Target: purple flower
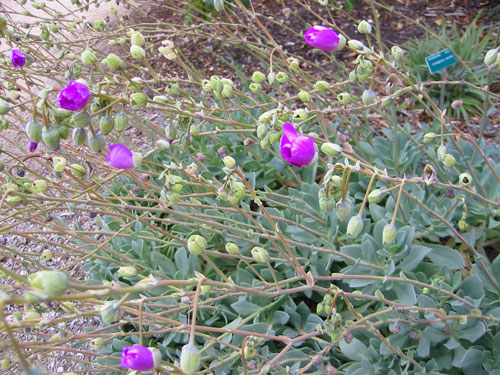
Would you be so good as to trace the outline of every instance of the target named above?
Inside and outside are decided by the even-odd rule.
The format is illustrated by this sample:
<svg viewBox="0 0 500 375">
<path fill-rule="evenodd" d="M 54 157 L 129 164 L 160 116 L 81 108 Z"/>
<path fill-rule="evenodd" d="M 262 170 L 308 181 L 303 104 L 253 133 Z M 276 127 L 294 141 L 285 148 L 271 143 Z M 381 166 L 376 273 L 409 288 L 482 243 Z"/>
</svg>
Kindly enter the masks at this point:
<svg viewBox="0 0 500 375">
<path fill-rule="evenodd" d="M 58 96 L 59 106 L 64 109 L 75 111 L 82 109 L 87 103 L 90 97 L 90 93 L 88 87 L 84 84 L 76 81 L 70 80 L 69 84 L 59 92 Z"/>
<path fill-rule="evenodd" d="M 120 366 L 133 370 L 140 371 L 147 371 L 153 369 L 155 365 L 154 360 L 153 354 L 150 349 L 140 345 L 134 345 L 129 347 L 125 347 L 122 352 Z"/>
<path fill-rule="evenodd" d="M 313 47 L 316 48 L 327 51 L 333 51 L 338 47 L 339 43 L 339 37 L 337 33 L 333 30 L 327 27 L 320 25 L 316 25 L 311 27 L 304 33 L 304 37 L 307 43 Z"/>
<path fill-rule="evenodd" d="M 280 146 L 282 157 L 290 164 L 297 167 L 301 167 L 307 165 L 312 162 L 316 154 L 316 151 L 313 138 L 305 135 L 299 135 L 293 125 L 287 122 L 288 123 L 283 124 L 283 134 L 281 140 Z"/>
<path fill-rule="evenodd" d="M 134 169 L 133 154 L 126 146 L 118 143 L 117 144 L 113 144 L 109 146 L 109 152 L 106 158 L 107 162 L 112 166 L 119 169 Z"/>
<path fill-rule="evenodd" d="M 30 140 L 29 147 L 29 152 L 33 153 L 37 149 L 38 143 L 31 141 Z"/>
<path fill-rule="evenodd" d="M 26 59 L 24 55 L 20 50 L 16 49 L 12 49 L 11 52 L 11 61 L 13 66 L 16 67 L 21 67 L 25 65 L 26 61 Z"/>
</svg>

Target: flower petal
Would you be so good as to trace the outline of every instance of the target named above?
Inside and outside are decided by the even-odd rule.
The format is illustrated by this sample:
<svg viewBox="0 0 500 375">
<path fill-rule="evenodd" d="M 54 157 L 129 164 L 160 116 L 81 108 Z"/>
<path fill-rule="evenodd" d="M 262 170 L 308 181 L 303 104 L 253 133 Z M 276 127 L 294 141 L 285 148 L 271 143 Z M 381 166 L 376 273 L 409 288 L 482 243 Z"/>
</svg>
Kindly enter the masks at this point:
<svg viewBox="0 0 500 375">
<path fill-rule="evenodd" d="M 307 43 L 313 47 L 316 48 L 327 51 L 331 51 L 335 50 L 338 46 L 340 40 L 338 34 L 333 30 L 325 26 L 319 25 L 315 25 L 310 28 L 304 33 L 304 37 Z"/>
<path fill-rule="evenodd" d="M 112 166 L 119 169 L 133 169 L 134 167 L 133 159 L 133 155 L 131 151 L 125 146 L 121 144 L 114 144 L 109 146 L 109 152 L 106 158 L 107 162 Z"/>
<path fill-rule="evenodd" d="M 154 368 L 154 360 L 152 352 L 147 348 L 143 346 L 139 345 L 135 345 L 128 347 L 124 348 L 121 355 L 121 359 L 120 366 L 133 370 L 140 371 L 146 371 L 150 370 Z"/>
</svg>

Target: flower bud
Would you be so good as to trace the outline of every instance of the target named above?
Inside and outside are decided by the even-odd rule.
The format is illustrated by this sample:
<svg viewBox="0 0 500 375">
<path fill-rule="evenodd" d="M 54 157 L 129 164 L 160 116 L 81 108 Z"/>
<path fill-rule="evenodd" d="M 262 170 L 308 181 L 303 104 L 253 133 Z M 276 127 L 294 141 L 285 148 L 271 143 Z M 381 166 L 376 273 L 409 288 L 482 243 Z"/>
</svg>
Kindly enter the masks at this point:
<svg viewBox="0 0 500 375">
<path fill-rule="evenodd" d="M 99 134 L 89 137 L 88 140 L 88 144 L 92 151 L 99 153 L 105 146 L 106 142 L 104 136 L 100 134 Z"/>
<path fill-rule="evenodd" d="M 268 251 L 261 247 L 255 247 L 251 250 L 251 254 L 252 256 L 256 261 L 264 263 L 268 261 L 269 259 L 269 255 Z"/>
<path fill-rule="evenodd" d="M 275 74 L 275 73 L 271 71 L 271 72 L 268 73 L 267 80 L 269 85 L 272 86 L 275 80 L 276 75 Z"/>
<path fill-rule="evenodd" d="M 199 350 L 193 345 L 187 344 L 183 346 L 180 359 L 180 367 L 183 374 L 187 375 L 191 375 L 199 370 L 201 362 L 201 354 Z"/>
<path fill-rule="evenodd" d="M 70 129 L 66 126 L 62 125 L 57 128 L 57 129 L 61 138 L 63 139 L 67 139 L 69 135 Z"/>
<path fill-rule="evenodd" d="M 351 95 L 349 93 L 345 92 L 344 92 L 337 95 L 337 100 L 342 104 L 347 105 L 351 103 L 352 99 Z"/>
<path fill-rule="evenodd" d="M 123 69 L 125 65 L 122 59 L 118 56 L 112 53 L 110 53 L 109 55 L 108 53 L 106 60 L 106 64 L 111 71 L 113 72 L 118 71 Z"/>
<path fill-rule="evenodd" d="M 486 54 L 484 58 L 484 64 L 489 66 L 490 65 L 494 64 L 496 62 L 498 51 L 498 47 L 494 49 L 490 49 Z"/>
<path fill-rule="evenodd" d="M 137 152 L 133 152 L 133 158 L 132 156 L 134 168 L 140 168 L 142 165 L 143 157 L 141 153 Z"/>
<path fill-rule="evenodd" d="M 105 135 L 110 134 L 114 127 L 114 121 L 112 117 L 108 116 L 104 116 L 100 118 L 99 124 L 99 128 L 103 135 Z"/>
<path fill-rule="evenodd" d="M 19 196 L 10 196 L 5 199 L 5 201 L 6 203 L 13 207 L 20 203 L 22 200 L 23 199 Z"/>
<path fill-rule="evenodd" d="M 357 215 L 352 217 L 351 218 L 348 223 L 347 228 L 347 235 L 353 237 L 357 237 L 361 232 L 363 228 L 364 224 L 362 219 L 361 216 Z"/>
<path fill-rule="evenodd" d="M 295 58 L 291 57 L 287 59 L 287 61 L 289 65 L 290 70 L 295 71 L 297 71 L 299 67 L 299 61 Z"/>
<path fill-rule="evenodd" d="M 52 259 L 53 255 L 52 251 L 49 249 L 44 249 L 41 256 L 40 255 L 40 259 L 44 261 L 48 261 L 48 260 Z"/>
<path fill-rule="evenodd" d="M 351 83 L 355 83 L 357 80 L 357 75 L 356 71 L 351 71 L 349 74 L 348 78 Z"/>
<path fill-rule="evenodd" d="M 370 76 L 368 73 L 362 72 L 356 72 L 356 77 L 358 81 L 362 83 L 366 83 L 369 80 Z"/>
<path fill-rule="evenodd" d="M 168 150 L 170 147 L 170 142 L 169 142 L 165 140 L 157 140 L 156 143 L 156 147 L 161 150 Z"/>
<path fill-rule="evenodd" d="M 443 164 L 448 167 L 453 167 L 455 164 L 455 158 L 450 154 L 445 154 L 443 158 Z"/>
<path fill-rule="evenodd" d="M 226 243 L 225 248 L 228 253 L 234 255 L 238 255 L 240 250 L 239 246 L 234 243 Z"/>
<path fill-rule="evenodd" d="M 254 93 L 260 93 L 262 91 L 262 87 L 261 84 L 257 83 L 251 83 L 249 86 L 250 91 L 252 91 Z"/>
<path fill-rule="evenodd" d="M 137 31 L 132 31 L 130 37 L 130 39 L 131 45 L 136 46 L 143 47 L 145 44 L 145 39 L 143 35 L 143 34 Z"/>
<path fill-rule="evenodd" d="M 168 95 L 176 95 L 180 93 L 180 86 L 176 83 L 172 83 L 166 90 Z"/>
<path fill-rule="evenodd" d="M 95 308 L 100 311 L 101 318 L 104 324 L 107 325 L 111 324 L 119 320 L 121 314 L 120 309 L 115 306 L 115 301 L 109 301 L 104 304 L 105 305 L 99 306 Z"/>
<path fill-rule="evenodd" d="M 364 51 L 365 47 L 363 43 L 357 40 L 349 40 L 348 42 L 348 46 L 352 49 L 356 51 L 360 52 Z"/>
<path fill-rule="evenodd" d="M 321 147 L 321 151 L 327 155 L 334 158 L 338 157 L 339 155 L 342 151 L 342 147 L 336 144 L 332 143 L 323 143 Z"/>
<path fill-rule="evenodd" d="M 4 370 L 6 370 L 10 365 L 10 360 L 6 358 L 5 358 L 1 361 L 0 366 L 0 368 Z"/>
<path fill-rule="evenodd" d="M 287 73 L 285 72 L 279 71 L 276 76 L 276 80 L 280 83 L 287 83 L 289 79 L 289 77 Z"/>
<path fill-rule="evenodd" d="M 86 133 L 84 129 L 75 128 L 77 129 L 73 129 L 72 138 L 73 139 L 73 143 L 77 146 L 83 145 L 86 139 Z"/>
<path fill-rule="evenodd" d="M 47 182 L 44 180 L 35 180 L 32 185 L 32 189 L 35 193 L 39 193 L 44 194 L 47 192 L 48 188 Z"/>
<path fill-rule="evenodd" d="M 187 245 L 190 252 L 195 255 L 201 255 L 205 250 L 207 246 L 207 242 L 205 238 L 199 235 L 193 235 L 189 237 Z"/>
<path fill-rule="evenodd" d="M 90 340 L 89 346 L 93 349 L 97 351 L 98 351 L 103 348 L 104 344 L 104 342 L 103 338 L 99 337 L 97 338 L 96 338 L 91 341 Z"/>
<path fill-rule="evenodd" d="M 221 92 L 221 96 L 224 98 L 230 98 L 233 94 L 233 88 L 231 85 L 225 84 L 224 84 Z"/>
<path fill-rule="evenodd" d="M 55 156 L 53 159 L 53 167 L 56 172 L 61 172 L 66 168 L 67 160 L 63 157 Z"/>
<path fill-rule="evenodd" d="M 54 108 L 53 111 L 54 116 L 59 119 L 64 119 L 71 116 L 73 112 L 69 110 L 62 108 Z"/>
<path fill-rule="evenodd" d="M 446 153 L 447 150 L 445 145 L 441 144 L 438 148 L 437 151 L 437 155 L 439 160 L 442 161 L 444 160 L 444 155 L 445 157 Z"/>
<path fill-rule="evenodd" d="M 85 111 L 79 111 L 81 112 L 76 112 L 72 115 L 70 124 L 75 128 L 83 128 L 87 126 L 91 123 L 91 117 L 89 113 Z"/>
<path fill-rule="evenodd" d="M 362 95 L 362 101 L 364 105 L 368 105 L 372 104 L 375 100 L 376 99 L 376 95 L 374 91 L 367 89 L 369 90 L 365 90 Z"/>
<path fill-rule="evenodd" d="M 81 55 L 81 63 L 87 66 L 93 65 L 97 62 L 97 58 L 95 54 L 92 50 L 88 49 L 84 50 Z"/>
<path fill-rule="evenodd" d="M 372 28 L 370 24 L 366 21 L 362 20 L 358 25 L 358 32 L 361 33 L 365 34 L 369 34 L 372 32 Z"/>
<path fill-rule="evenodd" d="M 303 90 L 301 90 L 297 95 L 300 100 L 305 103 L 307 103 L 311 102 L 311 95 L 307 92 Z"/>
<path fill-rule="evenodd" d="M 456 110 L 458 110 L 463 104 L 463 100 L 455 100 L 451 103 L 451 107 Z"/>
<path fill-rule="evenodd" d="M 130 54 L 133 59 L 137 59 L 139 60 L 145 58 L 146 54 L 144 49 L 141 47 L 137 45 L 132 45 L 130 48 Z"/>
<path fill-rule="evenodd" d="M 351 211 L 351 207 L 349 203 L 340 201 L 336 203 L 336 214 L 338 219 L 342 222 L 343 222 L 349 218 Z"/>
<path fill-rule="evenodd" d="M 50 129 L 48 130 L 43 130 L 42 133 L 42 139 L 45 144 L 49 149 L 54 150 L 60 147 L 60 135 L 58 129 Z"/>
<path fill-rule="evenodd" d="M 400 61 L 404 54 L 404 51 L 398 46 L 392 46 L 391 49 L 391 53 L 395 61 Z"/>
<path fill-rule="evenodd" d="M 45 296 L 52 297 L 56 297 L 60 296 L 65 293 L 68 286 L 68 279 L 67 275 L 63 272 L 47 270 L 43 270 L 33 274 L 29 275 L 28 279 L 32 288 L 38 292 Z"/>
<path fill-rule="evenodd" d="M 436 137 L 436 134 L 433 132 L 429 132 L 425 134 L 423 138 L 423 143 L 429 143 L 433 142 Z"/>
<path fill-rule="evenodd" d="M 382 241 L 384 245 L 389 245 L 393 243 L 395 239 L 397 231 L 397 228 L 392 224 L 386 224 L 383 229 L 382 237 Z"/>
<path fill-rule="evenodd" d="M 234 158 L 230 156 L 226 156 L 223 158 L 223 162 L 226 168 L 233 169 L 235 168 L 236 164 L 236 162 Z"/>
<path fill-rule="evenodd" d="M 378 203 L 382 200 L 384 193 L 384 191 L 380 189 L 376 189 L 372 191 L 371 191 L 368 196 L 368 202 L 370 203 L 374 203 L 374 204 Z"/>
<path fill-rule="evenodd" d="M 464 232 L 468 230 L 469 226 L 466 221 L 465 219 L 460 219 L 458 223 L 458 227 L 460 231 Z"/>
<path fill-rule="evenodd" d="M 261 83 L 265 81 L 266 79 L 265 75 L 262 72 L 258 71 L 257 71 L 252 74 L 252 81 L 255 83 Z"/>
<path fill-rule="evenodd" d="M 464 187 L 469 186 L 472 181 L 472 176 L 468 173 L 463 173 L 459 175 L 459 184 Z"/>
<path fill-rule="evenodd" d="M 42 134 L 44 127 L 42 123 L 38 121 L 29 121 L 25 126 L 25 130 L 28 137 L 32 142 L 39 143 L 42 139 Z"/>
<path fill-rule="evenodd" d="M 10 109 L 10 104 L 7 102 L 1 99 L 0 100 L 0 115 L 4 115 L 8 113 Z"/>
<path fill-rule="evenodd" d="M 341 34 L 338 34 L 339 39 L 339 43 L 337 49 L 336 47 L 336 51 L 338 51 L 342 50 L 345 46 L 347 42 L 346 38 Z"/>
<path fill-rule="evenodd" d="M 119 276 L 126 278 L 131 278 L 137 275 L 137 270 L 132 266 L 123 266 L 119 268 L 117 272 Z"/>
<path fill-rule="evenodd" d="M 319 201 L 320 209 L 325 212 L 331 212 L 335 207 L 336 202 L 335 201 L 333 198 L 320 198 Z"/>
<path fill-rule="evenodd" d="M 148 97 L 143 93 L 137 92 L 139 93 L 135 93 L 131 94 L 131 97 L 130 104 L 133 106 L 144 108 L 145 108 L 148 100 Z"/>
<path fill-rule="evenodd" d="M 330 84 L 326 81 L 322 80 L 318 80 L 314 85 L 315 88 L 320 91 L 325 91 L 329 89 L 330 88 Z"/>
</svg>

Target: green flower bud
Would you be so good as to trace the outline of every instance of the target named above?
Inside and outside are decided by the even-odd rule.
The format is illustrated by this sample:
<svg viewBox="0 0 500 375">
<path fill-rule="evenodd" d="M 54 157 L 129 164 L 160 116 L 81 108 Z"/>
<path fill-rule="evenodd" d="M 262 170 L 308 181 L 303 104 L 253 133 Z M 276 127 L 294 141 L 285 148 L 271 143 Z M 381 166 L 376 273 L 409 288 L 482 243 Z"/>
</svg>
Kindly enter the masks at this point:
<svg viewBox="0 0 500 375">
<path fill-rule="evenodd" d="M 269 259 L 269 254 L 267 250 L 261 247 L 255 247 L 251 250 L 251 254 L 254 259 L 258 262 L 266 263 Z"/>
<path fill-rule="evenodd" d="M 389 97 L 384 97 L 381 102 L 382 107 L 385 108 L 386 108 L 393 104 L 393 98 Z"/>
<path fill-rule="evenodd" d="M 71 122 L 70 123 L 72 127 L 77 128 L 83 128 L 87 126 L 91 123 L 91 117 L 89 113 L 85 111 L 80 111 L 75 113 L 74 113 L 71 118 Z"/>
<path fill-rule="evenodd" d="M 180 359 L 180 367 L 183 374 L 187 375 L 191 375 L 199 370 L 201 362 L 201 352 L 193 345 L 188 344 L 183 346 Z"/>
<path fill-rule="evenodd" d="M 268 134 L 261 140 L 260 144 L 263 149 L 265 149 L 269 147 L 270 145 L 269 138 L 269 134 Z"/>
<path fill-rule="evenodd" d="M 366 83 L 369 80 L 370 76 L 368 73 L 364 72 L 356 72 L 356 77 L 358 81 L 362 83 Z"/>
<path fill-rule="evenodd" d="M 73 113 L 74 112 L 61 108 L 54 108 L 53 111 L 54 117 L 58 118 L 59 119 L 64 119 L 70 117 Z"/>
<path fill-rule="evenodd" d="M 96 338 L 91 341 L 90 340 L 89 346 L 95 350 L 98 351 L 103 348 L 104 344 L 104 342 L 103 338 L 99 337 L 97 338 Z"/>
<path fill-rule="evenodd" d="M 63 272 L 47 270 L 43 270 L 36 273 L 32 274 L 28 277 L 31 287 L 40 293 L 46 296 L 51 297 L 56 297 L 60 296 L 65 293 L 68 286 L 68 279 L 67 275 Z"/>
<path fill-rule="evenodd" d="M 338 201 L 336 205 L 336 210 L 337 218 L 342 222 L 343 222 L 349 218 L 351 212 L 351 208 L 350 203 Z"/>
<path fill-rule="evenodd" d="M 271 131 L 268 136 L 269 138 L 269 142 L 272 146 L 273 145 L 279 142 L 281 138 L 281 134 L 280 133 L 276 131 Z"/>
<path fill-rule="evenodd" d="M 137 152 L 133 152 L 133 160 L 134 168 L 140 168 L 142 165 L 143 157 L 141 153 Z"/>
<path fill-rule="evenodd" d="M 357 75 L 356 71 L 351 71 L 349 74 L 349 80 L 351 83 L 355 83 L 357 80 Z"/>
<path fill-rule="evenodd" d="M 173 204 L 177 203 L 180 199 L 180 194 L 175 192 L 168 192 L 166 195 L 167 198 L 169 202 L 173 203 Z"/>
<path fill-rule="evenodd" d="M 35 180 L 32 185 L 32 190 L 36 193 L 40 193 L 42 194 L 46 193 L 48 189 L 48 185 L 46 181 L 44 180 Z"/>
<path fill-rule="evenodd" d="M 384 191 L 380 189 L 376 189 L 372 191 L 371 191 L 368 196 L 368 202 L 371 203 L 375 203 L 373 204 L 379 203 L 382 199 L 384 195 Z"/>
<path fill-rule="evenodd" d="M 70 167 L 72 173 L 76 176 L 80 178 L 83 177 L 87 174 L 87 171 L 85 167 L 79 164 L 71 164 Z"/>
<path fill-rule="evenodd" d="M 92 50 L 88 49 L 84 50 L 81 55 L 81 63 L 87 66 L 93 65 L 97 62 L 97 58 L 95 54 Z"/>
<path fill-rule="evenodd" d="M 258 121 L 259 119 L 259 123 L 264 124 L 265 124 L 271 120 L 275 112 L 276 111 L 271 110 L 269 111 L 267 111 L 260 115 Z"/>
<path fill-rule="evenodd" d="M 141 33 L 137 31 L 132 31 L 130 37 L 130 39 L 131 45 L 136 46 L 143 47 L 145 44 L 145 39 L 142 33 Z"/>
<path fill-rule="evenodd" d="M 336 51 L 338 51 L 342 50 L 345 46 L 347 42 L 346 38 L 341 34 L 338 35 L 339 39 L 339 43 L 337 49 L 336 47 Z"/>
<path fill-rule="evenodd" d="M 268 73 L 267 80 L 269 85 L 272 86 L 275 80 L 276 74 L 272 71 Z"/>
<path fill-rule="evenodd" d="M 295 58 L 291 57 L 287 59 L 287 61 L 289 65 L 290 70 L 295 71 L 297 71 L 299 67 L 299 61 Z"/>
<path fill-rule="evenodd" d="M 238 255 L 240 251 L 240 250 L 239 246 L 234 243 L 226 243 L 225 248 L 228 253 L 234 255 Z"/>
<path fill-rule="evenodd" d="M 52 150 L 57 149 L 60 145 L 60 135 L 58 129 L 50 129 L 48 130 L 43 130 L 42 133 L 42 139 L 45 144 L 48 148 Z"/>
<path fill-rule="evenodd" d="M 358 32 L 361 33 L 366 34 L 370 34 L 372 31 L 372 27 L 368 22 L 363 20 L 358 25 Z"/>
<path fill-rule="evenodd" d="M 113 72 L 118 71 L 124 69 L 125 65 L 122 59 L 118 56 L 112 53 L 108 54 L 106 59 L 106 63 L 109 69 Z"/>
<path fill-rule="evenodd" d="M 114 127 L 114 121 L 112 117 L 108 116 L 104 116 L 100 118 L 99 124 L 99 128 L 103 135 L 105 135 L 110 134 Z"/>
<path fill-rule="evenodd" d="M 139 60 L 145 58 L 146 54 L 145 50 L 141 47 L 137 45 L 132 45 L 130 48 L 130 54 L 133 59 L 137 59 Z"/>
<path fill-rule="evenodd" d="M 148 97 L 143 93 L 137 92 L 139 93 L 133 93 L 131 96 L 130 104 L 133 106 L 144 108 L 146 107 L 148 99 Z"/>
<path fill-rule="evenodd" d="M 262 91 L 262 87 L 261 84 L 257 83 L 251 83 L 249 86 L 250 91 L 252 91 L 254 93 L 260 93 Z"/>
<path fill-rule="evenodd" d="M 168 139 L 175 139 L 177 135 L 177 130 L 174 126 L 170 125 L 167 125 L 164 130 L 165 134 Z"/>
<path fill-rule="evenodd" d="M 128 117 L 124 112 L 120 112 L 118 113 L 117 113 L 114 119 L 114 126 L 118 132 L 122 132 L 123 131 L 127 128 L 128 124 Z"/>
<path fill-rule="evenodd" d="M 168 141 L 164 140 L 157 140 L 156 143 L 156 147 L 161 150 L 168 150 L 170 147 L 170 143 Z"/>
<path fill-rule="evenodd" d="M 261 139 L 267 134 L 267 127 L 264 125 L 262 124 L 257 127 L 257 136 L 260 140 Z"/>
<path fill-rule="evenodd" d="M 5 199 L 6 203 L 10 205 L 11 206 L 15 206 L 21 202 L 22 200 L 23 199 L 19 196 L 10 196 Z"/>
<path fill-rule="evenodd" d="M 433 142 L 436 137 L 436 134 L 433 132 L 429 132 L 425 134 L 423 138 L 423 143 L 429 143 Z"/>
<path fill-rule="evenodd" d="M 226 156 L 223 158 L 223 162 L 226 168 L 233 169 L 235 168 L 236 164 L 236 162 L 234 158 L 230 156 Z"/>
<path fill-rule="evenodd" d="M 308 103 L 312 101 L 311 96 L 309 93 L 303 90 L 301 90 L 297 95 L 300 100 L 305 103 Z"/>
<path fill-rule="evenodd" d="M 53 255 L 52 251 L 48 249 L 44 249 L 46 250 L 43 250 L 42 254 L 40 258 L 40 259 L 44 261 L 48 261 L 48 260 L 52 259 Z"/>
<path fill-rule="evenodd" d="M 349 221 L 347 227 L 347 235 L 351 237 L 356 237 L 361 233 L 364 224 L 362 219 L 359 215 L 357 216 L 353 216 Z"/>
<path fill-rule="evenodd" d="M 468 186 L 471 184 L 472 180 L 472 176 L 468 173 L 463 173 L 459 175 L 459 184 L 464 187 Z"/>
<path fill-rule="evenodd" d="M 132 266 L 122 266 L 117 271 L 119 276 L 126 278 L 131 278 L 137 275 L 137 270 Z"/>
<path fill-rule="evenodd" d="M 205 238 L 199 235 L 193 235 L 189 237 L 187 245 L 190 252 L 195 255 L 201 255 L 205 250 L 207 246 L 207 242 Z"/>
<path fill-rule="evenodd" d="M 453 167 L 455 164 L 455 158 L 450 154 L 445 154 L 443 158 L 443 164 L 448 167 Z"/>
<path fill-rule="evenodd" d="M 329 212 L 334 210 L 336 202 L 335 201 L 333 198 L 320 198 L 319 201 L 320 208 L 322 211 Z"/>
<path fill-rule="evenodd" d="M 369 90 L 365 90 L 362 95 L 362 101 L 364 105 L 368 105 L 372 104 L 375 100 L 376 99 L 376 95 L 374 91 L 367 89 Z"/>
<path fill-rule="evenodd" d="M 326 312 L 325 307 L 325 306 L 322 302 L 317 304 L 316 311 L 317 315 L 321 315 L 325 313 Z"/>
<path fill-rule="evenodd" d="M 459 219 L 458 226 L 459 230 L 463 232 L 467 231 L 469 229 L 469 225 L 467 223 L 465 219 L 461 219 L 460 221 Z"/>
<path fill-rule="evenodd" d="M 314 85 L 315 88 L 320 91 L 325 91 L 329 89 L 330 88 L 330 84 L 326 81 L 322 80 L 318 80 Z"/>
<path fill-rule="evenodd" d="M 224 84 L 221 92 L 221 96 L 224 98 L 230 98 L 233 94 L 233 88 L 232 86 L 228 84 Z"/>
<path fill-rule="evenodd" d="M 158 349 L 154 347 L 148 347 L 148 348 L 151 352 L 153 356 L 153 360 L 154 366 L 155 369 L 159 367 L 161 363 L 162 359 L 162 355 L 159 349 Z"/>
<path fill-rule="evenodd" d="M 42 123 L 38 121 L 29 121 L 25 126 L 25 130 L 28 137 L 31 141 L 38 143 L 42 140 L 42 134 L 44 127 Z"/>
<path fill-rule="evenodd" d="M 6 358 L 5 358 L 1 361 L 0 366 L 0 368 L 4 370 L 6 370 L 9 366 L 10 368 L 10 360 Z"/>
<path fill-rule="evenodd" d="M 61 125 L 63 126 L 59 126 L 57 129 L 61 138 L 63 139 L 67 139 L 69 135 L 70 131 L 70 130 L 67 126 Z"/>
<path fill-rule="evenodd" d="M 0 115 L 4 115 L 8 113 L 10 109 L 10 104 L 7 102 L 1 99 L 0 100 Z"/>
<path fill-rule="evenodd" d="M 106 143 L 104 136 L 100 134 L 96 134 L 98 135 L 90 136 L 88 139 L 88 144 L 91 150 L 97 153 L 98 153 L 105 147 Z M 91 135 L 91 133 L 88 134 Z"/>
<path fill-rule="evenodd" d="M 404 52 L 401 48 L 397 46 L 393 46 L 392 48 L 391 46 L 391 53 L 395 61 L 400 61 L 404 54 Z"/>
<path fill-rule="evenodd" d="M 386 224 L 383 229 L 382 240 L 383 244 L 387 245 L 391 245 L 394 241 L 396 236 L 397 230 L 397 228 L 392 224 Z"/>
<path fill-rule="evenodd" d="M 53 158 L 53 167 L 56 172 L 61 172 L 65 169 L 67 164 L 67 160 L 63 157 L 56 156 L 54 157 Z"/>
<path fill-rule="evenodd" d="M 199 125 L 191 125 L 190 130 L 190 135 L 194 137 L 199 135 L 201 130 Z"/>
<path fill-rule="evenodd" d="M 444 160 L 444 155 L 445 157 L 446 153 L 447 150 L 445 145 L 441 144 L 438 148 L 437 151 L 437 155 L 439 160 L 442 161 Z"/>
<path fill-rule="evenodd" d="M 287 73 L 285 72 L 279 71 L 276 76 L 276 80 L 280 83 L 287 83 L 289 79 L 289 77 Z"/>
<path fill-rule="evenodd" d="M 348 42 L 348 46 L 355 51 L 362 52 L 364 51 L 365 47 L 363 43 L 357 40 L 351 40 L 349 41 Z"/>
<path fill-rule="evenodd" d="M 328 156 L 335 158 L 339 156 L 339 155 L 342 151 L 342 147 L 336 144 L 332 143 L 323 143 L 321 146 L 321 151 L 327 155 Z"/>
<path fill-rule="evenodd" d="M 180 86 L 176 83 L 174 83 L 170 85 L 168 89 L 167 87 L 167 94 L 172 95 L 176 95 L 180 93 Z"/>
<path fill-rule="evenodd" d="M 334 175 L 330 180 L 330 186 L 334 187 L 335 189 L 339 189 L 342 187 L 343 181 L 342 177 L 337 175 Z"/>
<path fill-rule="evenodd" d="M 77 129 L 73 129 L 72 137 L 73 141 L 73 143 L 77 146 L 83 145 L 85 141 L 86 137 L 86 133 L 84 129 L 83 129 L 75 128 Z"/>
<path fill-rule="evenodd" d="M 117 44 L 120 45 L 124 45 L 126 41 L 126 39 L 122 37 L 120 37 L 116 39 Z"/>
<path fill-rule="evenodd" d="M 252 81 L 256 83 L 261 83 L 265 81 L 266 79 L 265 75 L 262 72 L 258 71 L 257 71 L 252 74 Z"/>
<path fill-rule="evenodd" d="M 490 49 L 489 52 L 488 50 L 484 58 L 484 64 L 490 66 L 488 65 L 492 65 L 496 62 L 498 51 L 498 47 L 494 49 Z"/>
<path fill-rule="evenodd" d="M 115 306 L 115 301 L 109 301 L 104 304 L 104 305 L 96 307 L 96 310 L 99 310 L 103 323 L 106 325 L 112 324 L 120 319 L 121 312 L 120 309 Z"/>
<path fill-rule="evenodd" d="M 351 103 L 352 99 L 351 95 L 349 93 L 345 92 L 344 92 L 337 95 L 337 99 L 341 104 L 348 105 Z"/>
</svg>

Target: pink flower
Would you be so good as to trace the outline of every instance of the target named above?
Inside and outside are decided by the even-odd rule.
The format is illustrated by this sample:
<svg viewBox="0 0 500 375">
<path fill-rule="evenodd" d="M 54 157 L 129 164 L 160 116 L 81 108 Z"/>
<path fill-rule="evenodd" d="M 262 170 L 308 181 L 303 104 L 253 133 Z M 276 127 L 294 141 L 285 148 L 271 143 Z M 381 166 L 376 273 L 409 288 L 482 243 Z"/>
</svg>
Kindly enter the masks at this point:
<svg viewBox="0 0 500 375">
<path fill-rule="evenodd" d="M 70 80 L 69 84 L 59 92 L 58 97 L 59 106 L 64 109 L 75 111 L 79 110 L 85 107 L 90 97 L 90 93 L 88 88 L 85 84 L 75 81 Z"/>
<path fill-rule="evenodd" d="M 153 354 L 150 349 L 140 345 L 134 345 L 129 347 L 125 347 L 122 352 L 120 366 L 124 367 L 128 369 L 139 371 L 147 371 L 153 369 L 155 366 L 154 358 Z"/>
<path fill-rule="evenodd" d="M 333 30 L 327 27 L 320 25 L 316 25 L 311 27 L 304 33 L 304 37 L 307 43 L 313 47 L 316 48 L 327 51 L 333 51 L 338 47 L 339 43 L 339 37 L 337 33 Z"/>
<path fill-rule="evenodd" d="M 293 125 L 287 122 L 288 123 L 283 124 L 283 134 L 281 139 L 280 148 L 282 156 L 285 160 L 285 161 L 294 166 L 301 167 L 310 164 L 313 160 L 316 154 L 316 151 L 313 138 L 305 135 L 299 135 Z"/>
<path fill-rule="evenodd" d="M 26 59 L 24 55 L 20 50 L 16 49 L 12 49 L 11 52 L 11 61 L 13 66 L 16 67 L 21 67 L 25 65 L 26 61 Z"/>
<path fill-rule="evenodd" d="M 109 152 L 106 158 L 107 162 L 112 166 L 119 169 L 134 169 L 133 153 L 125 146 L 121 144 L 117 143 L 118 144 L 113 144 L 109 146 Z"/>
<path fill-rule="evenodd" d="M 29 151 L 32 153 L 37 149 L 38 143 L 31 141 L 30 140 L 29 147 Z"/>
</svg>

